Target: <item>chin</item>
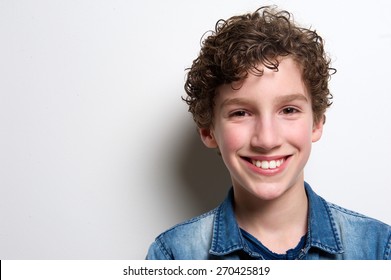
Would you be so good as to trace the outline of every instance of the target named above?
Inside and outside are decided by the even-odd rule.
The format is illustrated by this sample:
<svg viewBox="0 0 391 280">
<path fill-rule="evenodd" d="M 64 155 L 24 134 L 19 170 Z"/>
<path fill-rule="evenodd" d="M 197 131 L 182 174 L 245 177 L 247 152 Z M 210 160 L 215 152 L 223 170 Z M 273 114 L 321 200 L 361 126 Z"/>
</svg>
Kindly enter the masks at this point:
<svg viewBox="0 0 391 280">
<path fill-rule="evenodd" d="M 258 198 L 262 200 L 269 201 L 271 201 L 279 198 L 285 193 L 281 190 L 269 190 L 258 192 L 254 195 Z"/>
<path fill-rule="evenodd" d="M 282 184 L 276 184 L 264 183 L 257 186 L 250 188 L 247 189 L 248 194 L 254 198 L 261 199 L 259 200 L 271 201 L 279 198 L 284 195 L 289 188 Z"/>
</svg>

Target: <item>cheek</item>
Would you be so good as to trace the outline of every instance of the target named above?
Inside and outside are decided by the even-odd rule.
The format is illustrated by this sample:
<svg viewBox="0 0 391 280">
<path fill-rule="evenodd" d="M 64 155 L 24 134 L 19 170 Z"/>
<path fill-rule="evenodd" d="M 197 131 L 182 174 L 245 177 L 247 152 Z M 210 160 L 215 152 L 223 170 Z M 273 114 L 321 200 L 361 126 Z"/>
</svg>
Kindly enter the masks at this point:
<svg viewBox="0 0 391 280">
<path fill-rule="evenodd" d="M 241 129 L 238 127 L 225 127 L 224 129 L 220 130 L 220 133 L 216 133 L 216 139 L 219 147 L 222 154 L 226 154 L 237 150 L 244 146 L 246 141 L 246 134 L 245 130 Z"/>
<path fill-rule="evenodd" d="M 285 130 L 287 131 L 286 137 L 289 138 L 291 143 L 297 147 L 301 149 L 306 149 L 310 150 L 311 149 L 312 141 L 312 125 L 306 123 L 302 123 L 294 126 L 291 126 L 289 130 Z"/>
</svg>

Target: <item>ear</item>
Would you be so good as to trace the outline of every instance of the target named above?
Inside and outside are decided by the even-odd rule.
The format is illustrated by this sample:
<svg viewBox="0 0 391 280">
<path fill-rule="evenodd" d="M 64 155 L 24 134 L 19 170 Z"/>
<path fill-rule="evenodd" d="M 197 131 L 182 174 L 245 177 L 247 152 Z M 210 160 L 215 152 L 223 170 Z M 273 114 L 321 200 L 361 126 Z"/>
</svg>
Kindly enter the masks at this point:
<svg viewBox="0 0 391 280">
<path fill-rule="evenodd" d="M 206 147 L 211 148 L 217 148 L 218 146 L 212 130 L 208 128 L 199 128 L 199 133 L 202 141 L 205 145 Z"/>
<path fill-rule="evenodd" d="M 317 122 L 319 123 L 314 123 L 312 133 L 312 142 L 317 142 L 321 137 L 323 132 L 323 128 L 325 119 L 324 120 L 325 116 L 324 116 Z"/>
</svg>

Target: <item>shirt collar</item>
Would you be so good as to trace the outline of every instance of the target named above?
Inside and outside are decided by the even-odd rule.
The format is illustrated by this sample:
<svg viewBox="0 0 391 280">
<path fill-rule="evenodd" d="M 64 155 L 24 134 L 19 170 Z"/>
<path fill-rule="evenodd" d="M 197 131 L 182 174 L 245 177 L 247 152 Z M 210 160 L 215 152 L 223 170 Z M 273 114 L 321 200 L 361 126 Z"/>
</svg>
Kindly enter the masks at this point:
<svg viewBox="0 0 391 280">
<path fill-rule="evenodd" d="M 337 230 L 335 221 L 330 210 L 328 203 L 321 197 L 316 194 L 312 189 L 309 184 L 305 182 L 304 184 L 309 202 L 309 219 L 308 232 L 307 247 L 316 247 L 322 250 L 332 254 L 339 254 L 344 252 L 341 241 L 340 236 Z"/>
<path fill-rule="evenodd" d="M 307 252 L 311 247 L 315 247 L 332 254 L 337 254 L 343 252 L 342 246 L 338 232 L 335 226 L 335 223 L 326 201 L 315 193 L 307 183 L 304 184 L 309 202 L 309 217 L 308 232 L 306 250 Z M 244 241 L 235 217 L 233 206 L 233 188 L 231 188 L 226 199 L 217 209 L 213 227 L 212 243 L 210 249 L 210 254 L 217 255 L 226 255 L 239 250 L 244 250 L 253 256 L 252 252 L 248 252 L 248 248 Z"/>
<path fill-rule="evenodd" d="M 212 245 L 211 243 L 210 253 L 216 255 L 225 255 L 237 250 L 243 249 L 243 241 L 238 224 L 237 224 L 233 208 L 233 188 L 231 188 L 226 199 L 224 201 L 219 207 L 216 212 L 213 228 Z"/>
</svg>

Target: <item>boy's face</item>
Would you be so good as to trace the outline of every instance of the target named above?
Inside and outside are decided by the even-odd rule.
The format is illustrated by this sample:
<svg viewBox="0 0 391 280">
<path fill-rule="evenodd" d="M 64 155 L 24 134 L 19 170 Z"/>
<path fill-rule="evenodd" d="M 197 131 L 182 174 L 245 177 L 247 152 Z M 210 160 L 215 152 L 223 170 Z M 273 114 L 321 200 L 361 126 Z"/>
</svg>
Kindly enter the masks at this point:
<svg viewBox="0 0 391 280">
<path fill-rule="evenodd" d="M 224 85 L 219 88 L 215 100 L 213 128 L 209 129 L 200 129 L 201 138 L 206 145 L 211 148 L 218 148 L 231 175 L 235 196 L 239 196 L 264 200 L 272 200 L 281 197 L 285 194 L 299 188 L 303 188 L 303 169 L 309 157 L 312 143 L 320 139 L 324 121 L 314 124 L 310 97 L 302 80 L 301 70 L 291 57 L 286 57 L 280 61 L 278 72 L 271 70 L 259 64 L 258 68 L 264 71 L 262 76 L 257 76 L 250 73 L 244 81 L 230 85 Z"/>
</svg>

